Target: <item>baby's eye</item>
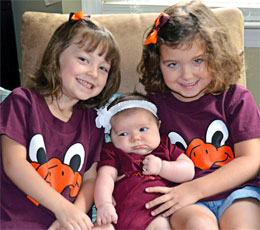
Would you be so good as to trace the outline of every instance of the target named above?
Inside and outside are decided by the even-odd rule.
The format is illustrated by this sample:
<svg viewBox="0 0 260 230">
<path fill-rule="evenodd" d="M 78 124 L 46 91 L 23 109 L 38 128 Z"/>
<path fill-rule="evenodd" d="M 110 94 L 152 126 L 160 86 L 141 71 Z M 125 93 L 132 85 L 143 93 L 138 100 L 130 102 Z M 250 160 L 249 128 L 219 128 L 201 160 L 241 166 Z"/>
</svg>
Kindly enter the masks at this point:
<svg viewBox="0 0 260 230">
<path fill-rule="evenodd" d="M 174 68 L 178 66 L 178 64 L 174 62 L 171 63 L 167 65 L 171 68 Z"/>
<path fill-rule="evenodd" d="M 141 127 L 139 131 L 142 132 L 144 132 L 149 129 L 145 127 L 142 127 L 142 129 Z"/>
<path fill-rule="evenodd" d="M 79 58 L 80 61 L 88 63 L 88 60 L 86 58 L 80 57 Z"/>
<path fill-rule="evenodd" d="M 119 136 L 127 136 L 129 134 L 126 132 L 122 132 L 124 133 L 120 133 Z"/>
</svg>

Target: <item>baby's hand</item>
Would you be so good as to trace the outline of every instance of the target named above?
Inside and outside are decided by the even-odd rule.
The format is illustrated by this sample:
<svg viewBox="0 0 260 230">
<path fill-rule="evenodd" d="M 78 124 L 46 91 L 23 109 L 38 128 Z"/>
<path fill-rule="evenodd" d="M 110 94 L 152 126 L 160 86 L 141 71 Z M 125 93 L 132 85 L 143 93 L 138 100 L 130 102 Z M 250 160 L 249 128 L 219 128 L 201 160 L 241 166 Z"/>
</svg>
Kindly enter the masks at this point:
<svg viewBox="0 0 260 230">
<path fill-rule="evenodd" d="M 147 156 L 146 156 L 142 163 L 143 163 L 143 174 L 146 175 L 159 175 L 159 174 L 161 170 L 162 164 L 162 160 L 160 158 L 153 155 L 149 155 Z"/>
<path fill-rule="evenodd" d="M 116 212 L 115 208 L 112 203 L 105 203 L 97 208 L 97 224 L 100 225 L 112 223 L 112 222 L 116 224 L 118 219 L 118 216 Z"/>
</svg>

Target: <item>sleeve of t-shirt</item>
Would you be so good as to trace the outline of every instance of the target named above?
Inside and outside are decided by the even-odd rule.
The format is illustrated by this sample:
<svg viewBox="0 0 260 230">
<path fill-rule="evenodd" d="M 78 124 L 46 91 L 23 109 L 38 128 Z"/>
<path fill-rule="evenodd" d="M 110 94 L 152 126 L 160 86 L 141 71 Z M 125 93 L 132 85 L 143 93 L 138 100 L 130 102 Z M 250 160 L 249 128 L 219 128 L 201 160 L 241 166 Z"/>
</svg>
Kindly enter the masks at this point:
<svg viewBox="0 0 260 230">
<path fill-rule="evenodd" d="M 258 108 L 250 91 L 247 90 L 240 87 L 237 87 L 233 93 L 231 99 L 226 107 L 228 108 L 227 113 L 228 124 L 230 124 L 230 134 L 234 143 L 236 143 L 247 140 L 255 138 L 260 137 L 260 113 Z"/>
<path fill-rule="evenodd" d="M 106 165 L 107 166 L 111 166 L 115 168 L 117 168 L 120 166 L 116 163 L 118 162 L 116 158 L 116 154 L 111 147 L 111 143 L 107 143 L 109 144 L 105 144 L 102 149 L 101 154 L 101 160 L 98 164 L 98 170 L 101 167 Z"/>
<path fill-rule="evenodd" d="M 20 88 L 16 88 L 18 89 L 13 90 L 9 96 L 0 104 L 0 134 L 2 134 L 6 135 L 11 139 L 17 142 L 26 147 L 27 133 L 28 121 L 31 105 L 30 99 L 25 91 Z"/>
<path fill-rule="evenodd" d="M 175 161 L 180 155 L 184 153 L 184 151 L 178 147 L 176 145 L 171 143 L 170 138 L 169 140 L 168 136 L 164 136 L 163 138 L 165 138 L 165 142 L 168 147 L 170 155 L 170 159 L 173 161 Z"/>
</svg>

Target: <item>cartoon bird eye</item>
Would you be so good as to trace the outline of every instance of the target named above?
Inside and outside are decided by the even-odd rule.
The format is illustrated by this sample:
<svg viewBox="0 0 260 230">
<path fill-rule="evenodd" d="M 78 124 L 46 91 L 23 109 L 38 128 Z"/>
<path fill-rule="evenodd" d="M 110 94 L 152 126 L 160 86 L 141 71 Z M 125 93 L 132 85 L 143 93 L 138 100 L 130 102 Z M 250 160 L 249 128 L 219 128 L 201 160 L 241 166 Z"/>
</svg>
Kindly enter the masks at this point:
<svg viewBox="0 0 260 230">
<path fill-rule="evenodd" d="M 170 139 L 172 144 L 174 144 L 183 150 L 186 150 L 187 149 L 187 145 L 185 141 L 181 135 L 175 132 L 170 132 L 168 135 Z"/>
<path fill-rule="evenodd" d="M 227 139 L 228 139 L 229 135 L 228 129 L 227 128 L 224 122 L 220 120 L 214 120 L 209 126 L 207 130 L 206 137 L 206 141 L 207 143 L 211 143 L 217 148 L 221 146 L 224 146 Z"/>
<path fill-rule="evenodd" d="M 82 168 L 84 161 L 85 155 L 85 151 L 83 145 L 79 143 L 75 143 L 77 144 L 72 145 L 67 151 L 64 158 L 64 164 L 66 164 L 70 166 L 74 172 L 80 171 Z"/>
<path fill-rule="evenodd" d="M 46 150 L 44 142 L 43 137 L 41 134 L 37 134 L 33 136 L 30 142 L 29 149 L 29 158 L 30 158 L 32 162 L 36 162 L 42 165 L 43 164 L 47 162 L 46 155 Z"/>
</svg>

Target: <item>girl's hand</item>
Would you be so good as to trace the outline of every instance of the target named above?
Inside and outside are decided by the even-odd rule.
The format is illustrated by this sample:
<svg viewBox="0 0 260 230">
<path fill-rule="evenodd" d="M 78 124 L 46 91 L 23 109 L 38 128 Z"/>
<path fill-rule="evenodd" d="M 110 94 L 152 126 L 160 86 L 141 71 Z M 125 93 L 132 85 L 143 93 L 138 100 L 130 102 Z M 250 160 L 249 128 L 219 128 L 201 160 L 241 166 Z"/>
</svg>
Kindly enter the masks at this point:
<svg viewBox="0 0 260 230">
<path fill-rule="evenodd" d="M 193 190 L 195 189 L 191 189 L 187 182 L 182 184 L 174 187 L 152 187 L 146 188 L 146 192 L 153 193 L 162 193 L 163 195 L 147 203 L 146 203 L 145 207 L 148 209 L 152 208 L 158 205 L 161 205 L 150 213 L 153 217 L 163 212 L 164 212 L 161 216 L 166 217 L 172 214 L 179 209 L 188 205 L 189 205 L 193 204 L 199 200 L 196 196 L 196 191 Z"/>
<path fill-rule="evenodd" d="M 97 208 L 97 224 L 99 225 L 103 225 L 107 224 L 112 223 L 112 222 L 116 224 L 118 219 L 118 216 L 116 212 L 115 208 L 112 203 L 105 203 Z"/>
<path fill-rule="evenodd" d="M 75 230 L 88 230 L 93 229 L 94 226 L 87 214 L 86 214 L 73 204 L 74 203 L 67 202 L 65 207 L 59 207 L 59 208 L 55 213 L 57 220 L 52 224 L 48 230 Z"/>
<path fill-rule="evenodd" d="M 62 230 L 62 228 L 59 221 L 57 220 L 55 220 L 50 226 L 48 229 L 49 230 Z"/>
<path fill-rule="evenodd" d="M 162 160 L 160 158 L 153 155 L 149 155 L 147 156 L 146 156 L 142 163 L 143 163 L 143 174 L 146 175 L 159 175 L 159 174 L 161 170 L 162 164 Z"/>
</svg>

